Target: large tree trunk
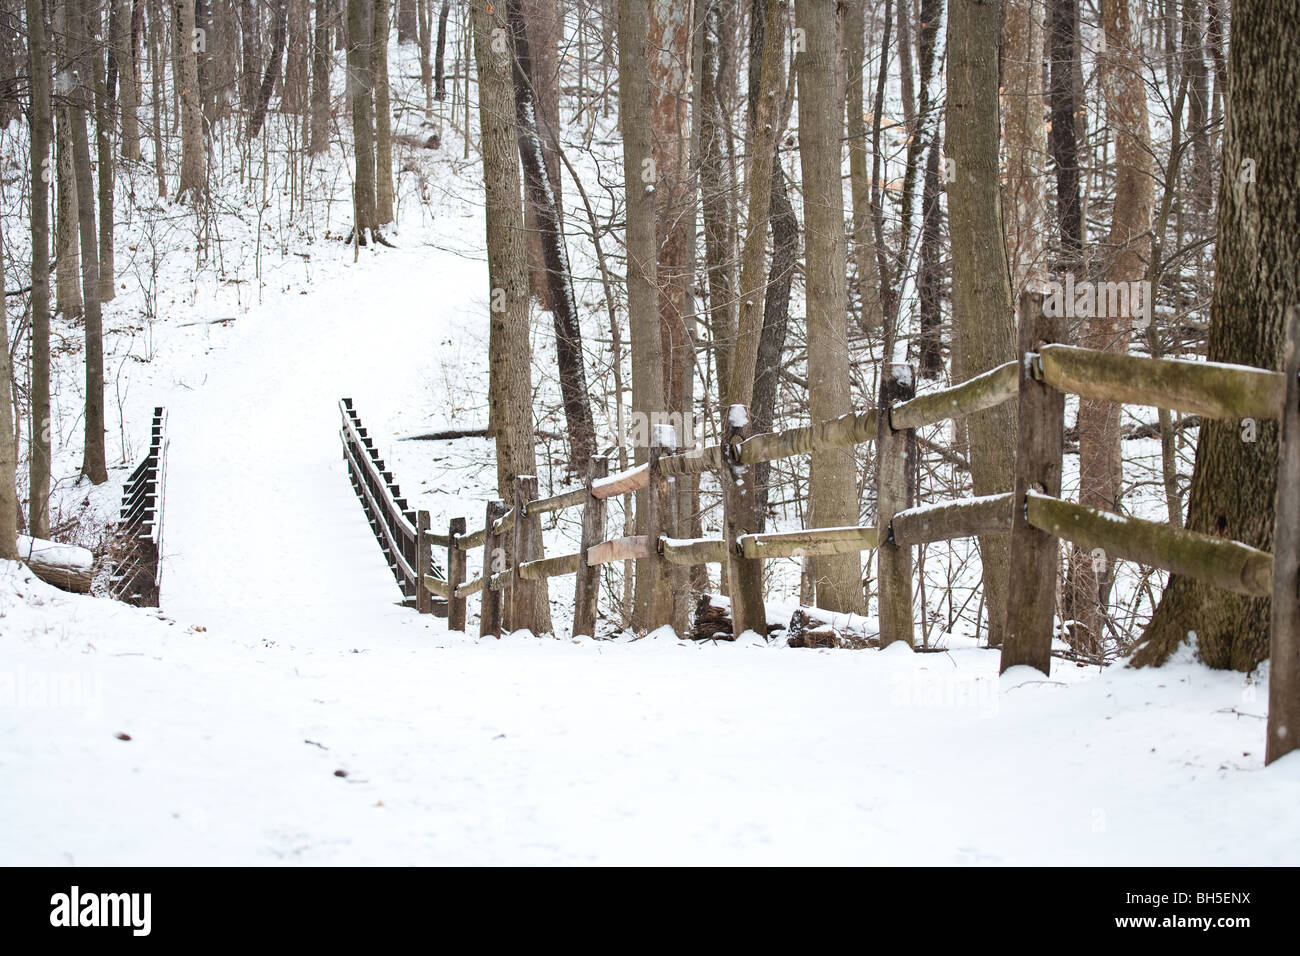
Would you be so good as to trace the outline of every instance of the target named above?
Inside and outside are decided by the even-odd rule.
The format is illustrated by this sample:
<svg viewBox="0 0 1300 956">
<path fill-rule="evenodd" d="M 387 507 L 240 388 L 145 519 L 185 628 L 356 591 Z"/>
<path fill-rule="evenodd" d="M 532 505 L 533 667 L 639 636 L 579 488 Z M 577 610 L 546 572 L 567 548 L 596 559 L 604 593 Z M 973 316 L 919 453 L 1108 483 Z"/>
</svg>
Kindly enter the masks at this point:
<svg viewBox="0 0 1300 956">
<path fill-rule="evenodd" d="M 445 100 L 446 95 L 445 74 L 445 51 L 450 0 L 443 0 L 439 14 L 436 43 L 435 62 L 436 81 L 434 98 L 440 102 Z"/>
<path fill-rule="evenodd" d="M 281 109 L 286 112 L 301 116 L 307 112 L 309 103 L 309 69 L 311 62 L 309 37 L 311 16 L 311 0 L 288 0 L 287 19 L 287 38 L 284 81 L 281 99 Z"/>
<path fill-rule="evenodd" d="M 708 315 L 719 401 L 725 407 L 729 402 L 730 357 L 736 326 L 736 306 L 734 272 L 735 234 L 732 228 L 732 203 L 731 158 L 728 152 L 727 124 L 722 95 L 722 59 L 724 55 L 721 7 L 735 0 L 699 0 L 705 8 L 704 39 L 700 87 L 700 142 L 699 173 L 709 304 Z"/>
<path fill-rule="evenodd" d="M 272 47 L 270 55 L 266 63 L 252 114 L 249 120 L 248 135 L 249 140 L 256 138 L 261 132 L 275 85 L 279 77 L 281 61 L 285 50 L 287 31 L 287 0 L 276 0 L 274 16 Z"/>
<path fill-rule="evenodd" d="M 79 226 L 78 201 L 71 132 L 73 107 L 65 101 L 59 104 L 57 117 L 56 176 L 57 189 L 56 244 L 56 273 L 57 311 L 66 318 L 79 317 L 83 311 L 80 277 Z M 62 15 L 64 3 L 58 6 Z"/>
<path fill-rule="evenodd" d="M 315 0 L 315 20 L 313 30 L 310 138 L 310 150 L 312 155 L 319 155 L 328 151 L 331 121 L 330 104 L 330 76 L 332 61 L 329 33 L 332 7 L 332 0 Z"/>
<path fill-rule="evenodd" d="M 521 0 L 507 0 L 514 54 L 512 70 L 519 149 L 524 173 L 525 191 L 542 244 L 555 332 L 558 369 L 570 447 L 570 469 L 575 474 L 585 474 L 588 462 L 595 452 L 595 431 L 588 397 L 582 350 L 581 330 L 572 284 L 572 277 L 566 245 L 549 179 L 546 174 L 540 135 L 535 123 L 536 110 L 532 87 L 529 82 L 531 55 Z"/>
<path fill-rule="evenodd" d="M 508 43 L 494 47 L 494 35 L 508 38 L 506 8 L 489 0 L 471 0 L 474 48 L 479 80 L 480 134 L 483 164 L 491 312 L 489 397 L 496 442 L 499 494 L 509 501 L 516 476 L 537 474 L 533 430 L 527 270 L 522 233 L 523 225 L 517 139 L 513 124 L 514 117 L 511 60 Z M 510 626 L 540 634 L 552 630 L 545 579 L 520 583 L 512 602 Z"/>
<path fill-rule="evenodd" d="M 1080 116 L 1081 107 L 1076 97 L 1075 66 L 1078 56 L 1078 27 L 1077 0 L 1048 0 L 1048 44 L 1050 56 L 1049 97 L 1051 124 L 1049 143 L 1055 172 L 1057 220 L 1062 260 L 1059 266 L 1061 272 L 1078 272 L 1081 264 L 1083 233 L 1076 117 Z"/>
<path fill-rule="evenodd" d="M 347 86 L 351 100 L 355 159 L 354 186 L 354 238 L 359 245 L 366 244 L 368 232 L 373 236 L 376 227 L 375 161 L 372 104 L 371 44 L 369 38 L 371 23 L 370 8 L 367 0 L 347 0 Z"/>
<path fill-rule="evenodd" d="M 102 50 L 112 51 L 112 42 L 104 43 L 100 35 L 102 19 L 99 0 L 87 0 L 85 9 L 86 19 L 86 37 L 92 51 L 91 68 L 94 97 L 94 120 L 98 201 L 99 284 L 98 293 L 101 302 L 111 301 L 115 297 L 114 266 L 114 154 L 111 137 L 115 111 L 113 90 L 105 74 L 105 64 Z"/>
<path fill-rule="evenodd" d="M 30 446 L 28 528 L 34 536 L 47 537 L 49 533 L 48 507 L 51 464 L 50 430 L 50 324 L 49 255 L 49 207 L 50 153 L 52 126 L 49 63 L 46 42 L 45 16 L 42 0 L 26 0 L 29 68 L 31 79 L 31 113 L 30 166 L 32 191 L 31 214 L 32 255 L 31 260 L 32 310 L 30 403 Z"/>
<path fill-rule="evenodd" d="M 633 415 L 646 422 L 666 408 L 663 356 L 658 310 L 657 247 L 654 196 L 654 161 L 649 122 L 651 100 L 647 56 L 647 27 L 650 0 L 624 0 L 619 4 L 618 21 L 620 120 L 623 144 L 626 214 L 627 293 L 631 348 Z M 651 619 L 660 619 L 651 602 L 667 596 L 658 593 L 649 573 L 650 561 L 638 561 L 632 625 L 643 629 Z M 636 495 L 637 534 L 645 533 L 645 490 Z M 637 464 L 648 459 L 648 448 L 644 439 L 634 449 Z M 640 428 L 640 434 L 647 437 L 648 428 Z"/>
<path fill-rule="evenodd" d="M 766 29 L 759 69 L 759 97 L 750 120 L 747 230 L 743 245 L 740 286 L 740 311 L 728 393 L 732 402 L 748 405 L 752 403 L 758 351 L 762 332 L 767 233 L 771 207 L 771 179 L 785 70 L 784 29 Z M 778 0 L 766 0 L 764 22 L 771 25 L 783 24 L 784 4 Z"/>
<path fill-rule="evenodd" d="M 942 12 L 942 0 L 924 0 L 920 9 L 919 46 L 922 76 L 927 79 L 922 86 L 923 105 L 919 119 L 928 146 L 922 188 L 922 219 L 919 241 L 918 285 L 919 327 L 918 357 L 921 375 L 926 378 L 939 378 L 944 370 L 942 343 L 942 224 L 939 129 L 939 115 L 930 116 L 932 100 L 929 81 L 938 58 L 939 22 Z"/>
<path fill-rule="evenodd" d="M 952 0 L 949 7 L 948 52 L 947 155 L 955 165 L 955 176 L 948 187 L 953 273 L 952 290 L 954 380 L 963 381 L 1014 358 L 1016 338 L 999 194 L 998 27 L 997 5 L 986 0 Z M 1004 492 L 1012 488 L 1016 407 L 1008 403 L 967 418 L 973 491 L 978 496 Z M 1007 605 L 1008 538 L 1005 534 L 983 535 L 979 540 L 990 647 L 1001 644 Z"/>
<path fill-rule="evenodd" d="M 93 94 L 87 83 L 87 77 L 83 75 L 74 81 L 70 126 L 77 191 L 86 359 L 85 364 L 85 424 L 82 472 L 95 485 L 107 480 L 105 441 L 103 347 L 102 314 L 99 293 L 100 282 L 94 177 L 92 172 L 87 125 L 93 110 Z M 92 4 L 86 1 L 82 7 L 69 11 L 70 46 L 82 63 L 94 55 L 86 25 Z"/>
<path fill-rule="evenodd" d="M 245 115 L 250 115 L 255 107 L 261 74 L 260 55 L 259 5 L 252 0 L 239 0 L 242 53 L 242 71 L 240 77 L 240 103 Z"/>
<path fill-rule="evenodd" d="M 796 23 L 804 32 L 806 48 L 796 56 L 799 90 L 799 147 L 804 186 L 807 307 L 807 364 L 810 416 L 813 423 L 833 419 L 851 411 L 847 316 L 845 228 L 841 174 L 842 80 L 838 57 L 836 8 L 819 0 L 797 0 Z M 811 468 L 811 522 L 818 527 L 855 526 L 859 518 L 855 458 L 852 448 L 813 451 Z M 814 558 L 812 564 L 817 606 L 833 611 L 865 611 L 859 554 L 855 553 Z"/>
<path fill-rule="evenodd" d="M 376 226 L 394 222 L 394 193 L 391 127 L 392 121 L 388 66 L 389 19 L 390 5 L 389 0 L 372 0 L 374 7 L 372 71 L 374 87 L 376 192 Z"/>
<path fill-rule="evenodd" d="M 412 43 L 416 41 L 418 36 L 417 5 L 416 0 L 398 0 L 398 11 L 397 18 L 398 40 L 400 44 Z"/>
<path fill-rule="evenodd" d="M 20 513 L 15 479 L 17 464 L 17 438 L 14 427 L 13 382 L 9 343 L 5 289 L 5 236 L 0 222 L 0 560 L 15 560 L 18 556 L 17 546 L 18 522 Z M 48 276 L 41 279 L 48 283 Z"/>
<path fill-rule="evenodd" d="M 1279 119 L 1292 114 L 1300 96 L 1300 66 L 1290 25 L 1300 21 L 1300 0 L 1239 0 L 1234 4 L 1228 68 L 1229 104 L 1227 110 L 1217 222 L 1216 278 L 1207 351 L 1208 360 L 1281 370 L 1285 310 L 1300 302 L 1300 186 L 1294 173 L 1300 166 L 1300 144 L 1291 125 Z M 1187 528 L 1272 551 L 1278 430 L 1274 421 L 1258 421 L 1254 441 L 1245 440 L 1241 422 L 1205 421 L 1200 429 L 1188 504 Z M 1173 575 L 1132 659 L 1135 666 L 1162 664 L 1184 641 L 1193 641 L 1203 662 L 1215 668 L 1253 669 L 1268 655 L 1270 602 L 1223 591 L 1185 577 Z"/>
<path fill-rule="evenodd" d="M 196 53 L 194 47 L 194 0 L 174 0 L 175 22 L 180 69 L 181 99 L 182 165 L 177 200 L 188 197 L 197 203 L 206 196 L 206 159 L 204 149 L 203 121 L 200 104 Z"/>
<path fill-rule="evenodd" d="M 140 140 L 138 116 L 140 97 L 139 41 L 142 24 L 138 26 L 137 21 L 143 20 L 143 0 L 110 0 L 114 3 L 119 23 L 116 53 L 119 74 L 120 94 L 119 99 L 121 115 L 120 150 L 121 158 L 128 162 L 138 162 L 140 158 Z"/>
<path fill-rule="evenodd" d="M 559 158 L 555 148 L 559 126 L 558 50 L 561 22 L 556 0 L 522 0 L 528 43 L 532 55 L 528 78 L 533 88 L 535 120 L 545 161 L 544 166 L 554 197 L 557 214 L 562 218 L 562 196 Z M 530 201 L 526 206 L 525 224 L 531 295 L 544 309 L 552 310 L 549 281 L 537 211 Z"/>
<path fill-rule="evenodd" d="M 1043 44 L 1043 9 L 1040 0 L 1005 0 L 1002 34 L 1003 142 L 1006 169 L 1004 199 L 1007 254 L 1011 269 L 1013 302 L 1028 288 L 1036 287 L 1046 280 L 1045 244 L 1047 208 L 1043 174 L 1046 168 L 1046 132 L 1042 66 Z"/>
<path fill-rule="evenodd" d="M 864 82 L 866 66 L 865 11 L 866 0 L 848 0 L 844 24 L 847 68 L 846 107 L 852 212 L 853 260 L 855 264 L 859 323 L 864 330 L 879 329 L 882 322 L 879 297 L 879 275 L 877 269 L 871 210 L 871 185 L 868 153 Z"/>
<path fill-rule="evenodd" d="M 1102 11 L 1107 50 L 1101 60 L 1107 118 L 1114 144 L 1116 180 L 1105 280 L 1111 282 L 1136 283 L 1147 277 L 1153 195 L 1150 139 L 1139 35 L 1131 0 L 1109 0 Z M 1122 487 L 1121 406 L 1110 402 L 1080 399 L 1078 417 L 1080 465 L 1079 502 L 1109 511 L 1117 511 Z M 1106 608 L 1113 579 L 1113 562 L 1076 548 L 1071 551 L 1065 601 L 1065 616 L 1074 622 L 1069 640 L 1084 653 L 1100 652 Z M 1124 297 L 1120 314 L 1108 315 L 1099 300 L 1096 316 L 1083 318 L 1077 340 L 1082 347 L 1125 354 L 1130 342 L 1133 316 L 1129 299 Z"/>
</svg>

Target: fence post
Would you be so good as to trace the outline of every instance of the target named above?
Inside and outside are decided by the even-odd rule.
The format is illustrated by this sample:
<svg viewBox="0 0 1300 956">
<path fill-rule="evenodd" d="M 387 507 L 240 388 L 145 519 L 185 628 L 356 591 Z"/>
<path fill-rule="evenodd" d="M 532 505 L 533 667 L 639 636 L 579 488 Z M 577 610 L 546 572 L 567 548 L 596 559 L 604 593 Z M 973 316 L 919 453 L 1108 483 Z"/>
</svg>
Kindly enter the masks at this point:
<svg viewBox="0 0 1300 956">
<path fill-rule="evenodd" d="M 466 598 L 456 595 L 456 588 L 466 580 L 466 554 L 458 546 L 458 538 L 464 534 L 466 529 L 466 519 L 462 517 L 450 519 L 449 525 L 447 557 L 448 607 L 448 626 L 450 630 L 464 631 L 466 616 Z"/>
<path fill-rule="evenodd" d="M 498 564 L 497 557 L 501 544 L 501 536 L 493 532 L 493 525 L 507 509 L 504 501 L 500 499 L 488 501 L 486 508 L 484 545 L 483 550 L 483 581 L 480 622 L 480 636 L 492 635 L 500 638 L 502 628 L 503 592 L 492 587 L 492 576 Z"/>
<path fill-rule="evenodd" d="M 430 526 L 430 513 L 421 509 L 417 514 L 416 560 L 416 607 L 418 613 L 425 614 L 432 612 L 432 596 L 424 582 L 425 576 L 431 574 L 431 549 L 426 539 Z"/>
<path fill-rule="evenodd" d="M 763 567 L 761 558 L 745 558 L 737 543 L 739 536 L 758 531 L 754 489 L 753 470 L 739 461 L 739 447 L 749 431 L 749 417 L 745 405 L 735 404 L 728 409 L 722 425 L 722 466 L 719 473 L 723 491 L 723 532 L 726 568 L 734 637 L 751 630 L 765 637 L 767 632 L 763 593 Z"/>
<path fill-rule="evenodd" d="M 891 404 L 908 400 L 915 396 L 914 373 L 911 365 L 887 365 L 881 379 L 878 404 L 877 443 L 877 552 L 878 612 L 881 647 L 900 640 L 912 645 L 914 641 L 914 620 L 912 598 L 912 547 L 898 545 L 892 538 L 892 521 L 895 514 L 912 506 L 915 496 L 914 480 L 916 453 L 916 440 L 914 429 L 895 430 L 890 421 Z"/>
<path fill-rule="evenodd" d="M 1266 765 L 1300 747 L 1300 595 L 1297 590 L 1300 580 L 1300 306 L 1292 306 L 1288 312 L 1284 355 L 1285 403 L 1281 417 L 1274 538 L 1274 589 L 1271 608 L 1269 700 L 1266 745 Z"/>
<path fill-rule="evenodd" d="M 671 566 L 663 557 L 661 536 L 673 529 L 673 505 L 668 476 L 662 472 L 659 462 L 663 454 L 671 454 L 675 448 L 675 436 L 670 426 L 653 425 L 648 459 L 647 512 L 647 539 L 649 553 L 645 563 L 651 583 L 647 623 L 649 631 L 672 623 L 671 607 L 673 603 Z"/>
<path fill-rule="evenodd" d="M 1000 672 L 1017 665 L 1027 665 L 1049 674 L 1059 555 L 1059 539 L 1028 524 L 1025 498 L 1029 488 L 1057 498 L 1061 492 L 1065 395 L 1037 379 L 1039 372 L 1036 351 L 1041 345 L 1061 341 L 1064 323 L 1045 314 L 1042 293 L 1023 293 L 1020 299 L 1018 325 L 1020 363 L 1019 370 L 1018 426 L 1009 569 L 1017 599 L 1009 603 L 1000 660 Z"/>
<path fill-rule="evenodd" d="M 537 632 L 537 606 L 540 590 L 546 587 L 545 581 L 525 581 L 520 574 L 520 567 L 524 562 L 542 558 L 543 550 L 540 523 L 537 517 L 526 516 L 526 505 L 538 497 L 538 478 L 533 475 L 519 475 L 514 480 L 514 548 L 511 557 L 511 586 L 508 626 L 510 630 L 526 629 Z"/>
<path fill-rule="evenodd" d="M 575 610 L 573 634 L 595 636 L 598 611 L 598 601 L 601 566 L 587 566 L 587 550 L 604 540 L 606 517 L 606 501 L 592 495 L 592 483 L 608 475 L 608 459 L 601 457 L 592 457 L 589 463 L 586 500 L 584 505 L 580 547 L 579 569 L 576 576 Z"/>
</svg>

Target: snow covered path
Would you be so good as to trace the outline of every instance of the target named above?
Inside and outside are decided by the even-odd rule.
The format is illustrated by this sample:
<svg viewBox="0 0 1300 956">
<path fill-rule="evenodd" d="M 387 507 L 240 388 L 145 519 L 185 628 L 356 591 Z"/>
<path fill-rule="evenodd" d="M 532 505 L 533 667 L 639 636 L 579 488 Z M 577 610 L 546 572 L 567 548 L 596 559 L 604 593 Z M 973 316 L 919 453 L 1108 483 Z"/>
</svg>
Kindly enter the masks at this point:
<svg viewBox="0 0 1300 956">
<path fill-rule="evenodd" d="M 286 297 L 210 335 L 213 351 L 172 372 L 184 386 L 169 400 L 171 437 L 162 615 L 51 590 L 14 565 L 0 567 L 0 864 L 1001 863 L 1300 863 L 1300 754 L 1262 770 L 1265 686 L 1182 662 L 1156 672 L 1093 672 L 1058 663 L 1050 681 L 1033 671 L 997 676 L 997 654 L 954 641 L 950 653 L 798 651 L 757 641 L 696 646 L 667 635 L 605 642 L 519 636 L 481 640 L 404 609 L 347 481 L 338 449 L 336 399 L 351 393 L 368 425 L 381 435 L 422 387 L 418 354 L 394 354 L 381 335 L 403 335 L 417 351 L 445 333 L 430 313 L 475 315 L 465 261 L 425 250 L 389 250 L 356 266 L 334 264 L 309 295 Z"/>
<path fill-rule="evenodd" d="M 410 618 L 395 602 L 400 596 L 345 476 L 338 438 L 338 398 L 351 396 L 379 436 L 393 406 L 417 392 L 418 353 L 431 351 L 435 309 L 465 308 L 445 291 L 463 289 L 464 262 L 419 249 L 398 249 L 334 269 L 309 295 L 283 297 L 238 322 L 222 340 L 222 355 L 205 357 L 204 373 L 187 377 L 194 390 L 177 392 L 169 418 L 171 440 L 166 506 L 164 611 L 180 619 L 257 638 L 301 640 L 312 634 L 323 641 Z"/>
</svg>

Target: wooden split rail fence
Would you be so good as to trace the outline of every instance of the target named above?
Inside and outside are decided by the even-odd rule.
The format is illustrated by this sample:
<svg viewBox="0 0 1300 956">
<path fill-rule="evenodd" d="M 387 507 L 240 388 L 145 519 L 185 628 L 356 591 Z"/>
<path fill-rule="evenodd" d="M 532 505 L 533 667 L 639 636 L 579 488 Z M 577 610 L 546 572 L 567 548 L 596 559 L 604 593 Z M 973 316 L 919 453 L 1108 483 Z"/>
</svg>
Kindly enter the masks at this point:
<svg viewBox="0 0 1300 956">
<path fill-rule="evenodd" d="M 159 607 L 162 567 L 163 510 L 168 442 L 166 434 L 166 413 L 163 407 L 155 407 L 153 415 L 149 450 L 125 482 L 120 516 L 115 530 L 112 551 L 114 565 L 109 580 L 109 590 L 118 600 L 144 607 Z"/>
<path fill-rule="evenodd" d="M 1001 669 L 1025 664 L 1049 673 L 1060 539 L 1241 593 L 1274 598 L 1268 760 L 1294 748 L 1300 736 L 1300 311 L 1288 316 L 1286 373 L 1247 367 L 1106 353 L 1061 344 L 1064 323 L 1045 314 L 1041 295 L 1027 293 L 1019 302 L 1019 358 L 960 384 L 916 397 L 911 366 L 889 365 L 883 373 L 877 407 L 829 421 L 751 436 L 744 406 L 731 406 L 721 427 L 722 443 L 678 453 L 670 428 L 655 429 L 647 462 L 611 475 L 605 459 L 595 459 L 585 485 L 539 500 L 534 476 L 517 478 L 512 502 L 488 502 L 484 528 L 466 534 L 464 518 L 454 520 L 446 538 L 448 575 L 425 574 L 426 591 L 447 601 L 450 626 L 464 629 L 466 597 L 482 593 L 481 634 L 500 634 L 509 619 L 511 602 L 529 580 L 576 574 L 574 634 L 595 633 L 599 564 L 632 559 L 640 562 L 638 573 L 652 576 L 648 625 L 683 627 L 680 596 L 659 585 L 670 567 L 724 563 L 734 634 L 766 631 L 761 564 L 767 558 L 876 551 L 880 645 L 914 640 L 912 549 L 920 544 L 1009 531 L 1012 579 L 1015 583 L 1001 653 Z M 1282 419 L 1275 543 L 1280 559 L 1247 544 L 1064 501 L 1061 497 L 1065 394 L 1120 403 L 1140 404 L 1222 419 Z M 750 467 L 755 463 L 876 441 L 876 524 L 759 534 Z M 1014 488 L 1006 493 L 917 506 L 913 480 L 918 428 L 960 418 L 1013 401 L 1019 410 Z M 682 540 L 663 533 L 675 527 L 673 483 L 680 477 L 716 471 L 723 491 L 723 538 Z M 584 508 L 580 551 L 555 557 L 542 555 L 539 515 L 576 506 Z M 645 489 L 647 535 L 604 540 L 605 500 Z M 483 547 L 482 575 L 467 582 L 465 551 Z M 506 543 L 512 535 L 514 562 L 506 561 Z"/>
</svg>

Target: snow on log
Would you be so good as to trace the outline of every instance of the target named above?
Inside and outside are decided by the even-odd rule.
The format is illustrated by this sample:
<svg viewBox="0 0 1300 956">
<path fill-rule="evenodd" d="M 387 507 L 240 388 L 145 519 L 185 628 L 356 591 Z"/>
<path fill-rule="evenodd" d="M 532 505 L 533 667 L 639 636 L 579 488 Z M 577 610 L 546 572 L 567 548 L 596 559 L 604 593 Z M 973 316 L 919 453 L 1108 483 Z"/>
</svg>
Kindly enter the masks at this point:
<svg viewBox="0 0 1300 956">
<path fill-rule="evenodd" d="M 738 543 L 746 558 L 765 558 L 819 556 L 860 552 L 877 546 L 877 529 L 873 527 L 838 527 L 785 532 L 749 534 L 740 536 Z"/>
<path fill-rule="evenodd" d="M 591 566 L 623 560 L 646 558 L 649 553 L 648 537 L 644 535 L 607 540 L 588 549 L 586 562 Z"/>
<path fill-rule="evenodd" d="M 94 557 L 91 551 L 78 546 L 58 543 L 42 539 L 19 535 L 17 545 L 20 558 L 38 578 L 58 588 L 77 593 L 89 593 L 93 576 Z"/>
<path fill-rule="evenodd" d="M 878 635 L 868 633 L 867 619 L 848 614 L 838 614 L 811 607 L 800 607 L 793 612 L 788 630 L 787 645 L 793 648 L 833 648 L 862 649 L 880 646 Z"/>
<path fill-rule="evenodd" d="M 665 560 L 676 565 L 692 566 L 709 563 L 722 563 L 725 559 L 725 543 L 723 539 L 700 538 L 696 539 L 682 539 L 661 537 L 662 554 Z"/>
<path fill-rule="evenodd" d="M 1011 530 L 1013 494 L 1009 493 L 961 499 L 915 507 L 895 514 L 891 524 L 892 538 L 902 547 Z"/>
<path fill-rule="evenodd" d="M 1250 366 L 1145 357 L 1097 351 L 1057 344 L 1040 347 L 1041 380 L 1060 391 L 1112 402 L 1143 405 L 1193 413 L 1212 418 L 1234 420 L 1245 418 L 1275 419 L 1280 416 L 1284 398 L 1284 375 Z"/>
<path fill-rule="evenodd" d="M 649 466 L 647 462 L 632 468 L 610 475 L 605 478 L 592 482 L 591 489 L 593 496 L 599 499 L 610 499 L 626 493 L 635 492 L 647 487 L 649 479 Z"/>
<path fill-rule="evenodd" d="M 998 406 L 1015 398 L 1018 392 L 1018 362 L 1013 360 L 952 387 L 919 396 L 893 406 L 890 410 L 890 424 L 896 430 L 918 428 L 946 420 L 962 418 L 978 411 Z"/>
<path fill-rule="evenodd" d="M 873 409 L 860 413 L 850 413 L 818 424 L 787 429 L 780 432 L 755 435 L 742 442 L 738 449 L 738 460 L 743 464 L 751 464 L 809 453 L 816 450 L 846 447 L 875 440 L 877 432 L 877 411 Z"/>
<path fill-rule="evenodd" d="M 1063 501 L 1031 490 L 1026 496 L 1026 514 L 1029 524 L 1057 537 L 1069 540 L 1085 549 L 1101 548 L 1111 558 L 1119 558 L 1157 567 L 1232 591 L 1258 597 L 1272 594 L 1273 558 L 1271 554 L 1235 541 Z"/>
</svg>

